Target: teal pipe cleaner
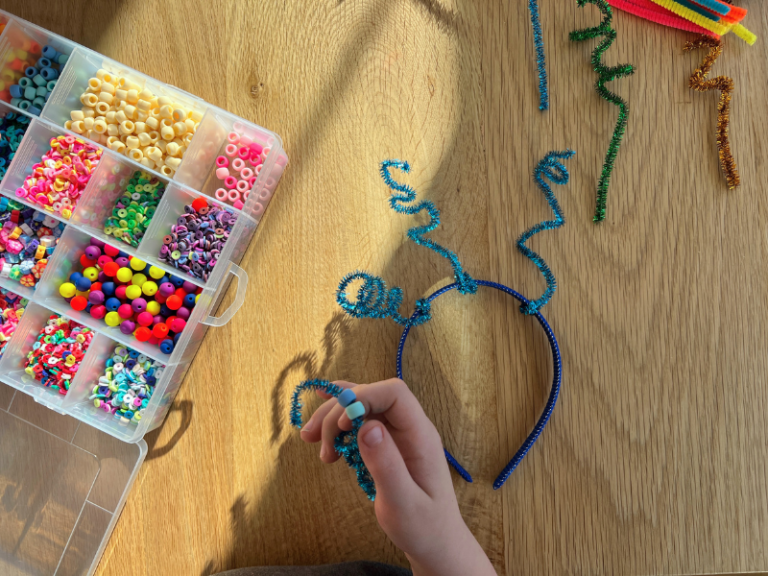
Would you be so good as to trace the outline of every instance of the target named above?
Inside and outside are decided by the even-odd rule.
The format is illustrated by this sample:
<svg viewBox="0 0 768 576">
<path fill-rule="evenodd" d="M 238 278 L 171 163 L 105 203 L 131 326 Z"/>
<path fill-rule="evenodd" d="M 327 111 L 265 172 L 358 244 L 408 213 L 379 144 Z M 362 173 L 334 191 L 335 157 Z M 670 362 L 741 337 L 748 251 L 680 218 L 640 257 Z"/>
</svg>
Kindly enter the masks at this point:
<svg viewBox="0 0 768 576">
<path fill-rule="evenodd" d="M 356 318 L 391 318 L 397 323 L 403 326 L 416 326 L 430 320 L 430 302 L 426 299 L 416 300 L 415 308 L 418 313 L 405 318 L 398 311 L 403 299 L 402 289 L 398 287 L 387 289 L 386 282 L 381 278 L 362 271 L 356 271 L 344 277 L 339 284 L 337 291 L 337 302 L 345 312 Z M 411 170 L 409 163 L 396 160 L 388 160 L 381 163 L 380 173 L 387 186 L 394 191 L 389 200 L 391 208 L 401 214 L 414 215 L 425 210 L 431 219 L 425 226 L 414 226 L 407 231 L 408 238 L 418 245 L 427 247 L 448 260 L 453 268 L 458 290 L 463 294 L 471 294 L 477 292 L 477 283 L 463 268 L 456 254 L 426 237 L 428 233 L 436 229 L 440 223 L 440 212 L 431 201 L 422 201 L 415 204 L 416 192 L 410 186 L 396 182 L 390 174 L 390 168 L 397 168 L 407 173 Z M 350 301 L 346 291 L 350 284 L 357 280 L 362 280 L 355 302 Z"/>
<path fill-rule="evenodd" d="M 521 305 L 521 312 L 528 315 L 536 314 L 540 308 L 547 304 L 556 291 L 557 283 L 554 275 L 542 257 L 525 245 L 526 241 L 536 234 L 544 230 L 557 229 L 565 223 L 562 211 L 551 188 L 544 178 L 548 179 L 555 184 L 563 185 L 569 182 L 569 173 L 563 163 L 558 160 L 571 158 L 575 153 L 572 149 L 561 152 L 550 152 L 539 162 L 534 171 L 534 177 L 548 202 L 555 216 L 553 220 L 544 221 L 534 226 L 522 234 L 516 243 L 521 253 L 532 261 L 542 273 L 546 281 L 547 287 L 543 295 L 539 298 Z"/>
<path fill-rule="evenodd" d="M 358 442 L 358 433 L 364 422 L 363 417 L 352 420 L 352 429 L 347 432 L 342 432 L 334 441 L 334 450 L 345 459 L 350 468 L 355 470 L 358 483 L 371 501 L 375 500 L 376 492 L 374 480 L 367 468 L 360 454 Z M 342 393 L 344 389 L 326 380 L 315 379 L 303 382 L 293 391 L 290 413 L 290 422 L 295 427 L 301 430 L 302 424 L 301 410 L 303 406 L 300 400 L 301 393 L 310 390 L 320 390 L 336 398 Z"/>
</svg>

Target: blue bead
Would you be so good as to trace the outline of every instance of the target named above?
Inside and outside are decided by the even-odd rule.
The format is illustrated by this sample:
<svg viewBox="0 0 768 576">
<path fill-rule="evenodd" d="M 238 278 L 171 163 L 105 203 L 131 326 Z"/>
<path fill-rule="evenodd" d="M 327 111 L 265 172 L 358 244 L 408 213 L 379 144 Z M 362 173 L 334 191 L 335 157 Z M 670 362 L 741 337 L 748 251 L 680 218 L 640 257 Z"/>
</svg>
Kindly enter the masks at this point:
<svg viewBox="0 0 768 576">
<path fill-rule="evenodd" d="M 174 344 L 173 340 L 169 339 L 164 339 L 160 345 L 160 347 L 161 351 L 166 354 L 170 354 L 173 350 L 174 348 Z"/>
<path fill-rule="evenodd" d="M 337 398 L 338 403 L 344 408 L 357 401 L 356 395 L 352 389 L 345 389 Z"/>
<path fill-rule="evenodd" d="M 40 73 L 43 78 L 47 81 L 53 80 L 58 78 L 58 71 L 52 68 L 48 67 L 49 68 L 43 68 Z"/>
<path fill-rule="evenodd" d="M 174 336 L 173 341 L 174 339 L 174 344 L 178 344 L 178 342 L 181 337 L 182 333 L 178 333 Z"/>
<path fill-rule="evenodd" d="M 51 46 L 47 45 L 43 47 L 42 53 L 45 58 L 52 60 L 57 59 L 60 53 Z"/>
<path fill-rule="evenodd" d="M 73 284 L 77 284 L 78 280 L 84 277 L 82 273 L 80 272 L 74 272 L 69 276 L 69 281 Z"/>
<path fill-rule="evenodd" d="M 116 287 L 115 286 L 114 282 L 104 282 L 102 285 L 102 292 L 107 296 L 112 296 L 115 292 Z"/>
<path fill-rule="evenodd" d="M 170 278 L 170 282 L 177 288 L 181 288 L 183 285 L 185 281 L 184 279 L 176 276 L 171 275 Z"/>
<path fill-rule="evenodd" d="M 111 297 L 106 300 L 105 305 L 108 311 L 112 312 L 113 311 L 117 311 L 121 304 L 121 302 L 118 298 Z"/>
<path fill-rule="evenodd" d="M 92 284 L 90 280 L 85 277 L 80 277 L 75 284 L 78 291 L 83 292 L 90 290 Z"/>
<path fill-rule="evenodd" d="M 38 107 L 33 105 L 29 105 L 26 109 L 28 113 L 32 115 L 39 116 L 41 113 L 41 108 L 43 107 Z M 24 109 L 23 107 L 20 108 Z"/>
<path fill-rule="evenodd" d="M 35 67 L 31 66 L 25 69 L 25 76 L 28 78 L 32 78 L 38 74 L 38 70 Z"/>
<path fill-rule="evenodd" d="M 43 57 L 38 60 L 36 67 L 40 69 L 47 68 L 51 67 L 52 63 L 51 60 L 45 57 Z"/>
<path fill-rule="evenodd" d="M 194 307 L 196 303 L 196 295 L 194 294 L 187 294 L 184 298 L 183 303 L 184 307 L 190 309 Z"/>
<path fill-rule="evenodd" d="M 21 98 L 23 93 L 22 90 L 21 86 L 17 84 L 10 86 L 10 93 L 13 99 L 14 98 Z"/>
</svg>

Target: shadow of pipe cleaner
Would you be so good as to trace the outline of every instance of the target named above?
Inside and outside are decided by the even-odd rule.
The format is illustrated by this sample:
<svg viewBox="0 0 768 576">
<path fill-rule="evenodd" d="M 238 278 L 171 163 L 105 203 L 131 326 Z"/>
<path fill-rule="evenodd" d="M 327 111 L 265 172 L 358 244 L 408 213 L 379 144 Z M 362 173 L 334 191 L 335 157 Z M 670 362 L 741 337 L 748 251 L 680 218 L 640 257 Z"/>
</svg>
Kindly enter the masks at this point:
<svg viewBox="0 0 768 576">
<path fill-rule="evenodd" d="M 720 40 L 704 34 L 700 37 L 687 43 L 684 47 L 685 52 L 705 48 L 710 49 L 700 66 L 694 71 L 689 80 L 689 85 L 692 89 L 702 92 L 710 90 L 720 90 L 720 96 L 718 107 L 718 114 L 716 139 L 721 169 L 725 176 L 728 188 L 733 189 L 739 186 L 740 179 L 736 163 L 731 151 L 728 133 L 731 94 L 734 89 L 734 83 L 732 79 L 723 75 L 712 79 L 706 79 L 714 63 L 722 53 L 723 48 Z"/>
<path fill-rule="evenodd" d="M 352 420 L 352 429 L 347 432 L 343 432 L 335 439 L 334 448 L 338 454 L 344 458 L 350 468 L 354 469 L 356 474 L 358 483 L 371 501 L 375 501 L 376 490 L 373 478 L 364 463 L 359 451 L 358 438 L 358 433 L 364 422 L 363 417 Z M 290 414 L 291 424 L 300 430 L 302 426 L 302 417 L 301 412 L 303 405 L 300 400 L 301 393 L 311 390 L 320 390 L 334 397 L 338 397 L 344 389 L 326 380 L 315 379 L 302 382 L 294 391 L 292 396 Z"/>
<path fill-rule="evenodd" d="M 417 314 L 404 317 L 398 311 L 403 299 L 402 289 L 398 287 L 388 289 L 385 281 L 381 278 L 362 271 L 357 271 L 344 276 L 337 289 L 337 302 L 345 312 L 356 318 L 391 318 L 397 323 L 403 326 L 416 326 L 431 319 L 429 300 L 425 299 L 417 300 L 415 306 Z M 477 285 L 474 279 L 464 271 L 456 254 L 431 240 L 425 236 L 440 225 L 440 212 L 431 201 L 423 201 L 413 204 L 416 199 L 416 193 L 410 186 L 396 182 L 390 174 L 390 168 L 397 168 L 407 173 L 411 170 L 409 163 L 396 160 L 388 160 L 381 163 L 380 172 L 383 180 L 393 192 L 389 200 L 391 208 L 401 214 L 414 215 L 425 210 L 431 219 L 425 226 L 414 226 L 407 231 L 408 238 L 418 245 L 427 247 L 448 260 L 453 268 L 455 281 L 459 286 L 458 290 L 463 294 L 471 294 L 477 292 Z M 358 290 L 356 299 L 353 303 L 347 294 L 347 290 L 354 281 L 362 280 L 362 284 Z"/>
<path fill-rule="evenodd" d="M 604 162 L 597 188 L 597 196 L 595 213 L 593 221 L 600 222 L 605 219 L 608 188 L 616 157 L 627 126 L 629 111 L 628 105 L 622 98 L 608 90 L 604 85 L 608 82 L 634 74 L 634 67 L 629 64 L 621 64 L 613 67 L 605 66 L 602 62 L 602 56 L 612 44 L 617 35 L 615 30 L 611 28 L 612 16 L 612 11 L 606 0 L 578 0 L 578 6 L 583 7 L 588 3 L 596 5 L 604 15 L 600 26 L 572 31 L 569 36 L 571 41 L 578 42 L 600 37 L 604 37 L 592 53 L 591 62 L 594 70 L 599 76 L 595 86 L 596 90 L 601 97 L 619 107 L 619 114 Z"/>
<path fill-rule="evenodd" d="M 528 315 L 536 314 L 540 308 L 547 304 L 554 294 L 557 286 L 555 277 L 546 263 L 538 254 L 526 246 L 526 242 L 536 234 L 544 230 L 550 230 L 560 228 L 564 223 L 563 213 L 551 188 L 544 178 L 556 184 L 563 185 L 567 184 L 569 180 L 569 173 L 564 164 L 557 159 L 570 159 L 575 153 L 572 149 L 561 152 L 550 152 L 539 162 L 534 171 L 534 177 L 538 184 L 555 216 L 553 220 L 544 221 L 532 227 L 522 234 L 518 240 L 517 245 L 520 252 L 534 263 L 544 276 L 547 286 L 543 295 L 539 298 L 528 302 L 520 307 L 521 312 Z"/>
<path fill-rule="evenodd" d="M 539 90 L 540 102 L 539 109 L 542 111 L 548 110 L 549 106 L 548 83 L 546 67 L 543 37 L 537 0 L 529 0 L 528 4 L 534 36 L 534 44 L 536 53 L 537 67 L 539 83 Z"/>
</svg>

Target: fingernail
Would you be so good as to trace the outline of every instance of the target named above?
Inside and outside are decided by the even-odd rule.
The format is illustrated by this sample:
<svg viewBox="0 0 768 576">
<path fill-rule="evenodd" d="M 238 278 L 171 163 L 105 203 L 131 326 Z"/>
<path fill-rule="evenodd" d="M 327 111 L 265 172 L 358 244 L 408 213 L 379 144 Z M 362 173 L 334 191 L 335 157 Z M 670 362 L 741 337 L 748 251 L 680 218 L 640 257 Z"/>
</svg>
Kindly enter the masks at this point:
<svg viewBox="0 0 768 576">
<path fill-rule="evenodd" d="M 320 459 L 323 460 L 326 453 L 326 446 L 324 443 L 321 448 L 320 455 Z"/>
<path fill-rule="evenodd" d="M 374 447 L 378 446 L 381 442 L 383 438 L 382 430 L 380 426 L 374 426 L 368 431 L 363 435 L 363 440 L 366 445 L 370 447 Z"/>
<path fill-rule="evenodd" d="M 311 420 L 307 422 L 301 430 L 301 432 L 308 432 L 312 430 L 314 426 L 314 424 L 312 420 Z"/>
</svg>

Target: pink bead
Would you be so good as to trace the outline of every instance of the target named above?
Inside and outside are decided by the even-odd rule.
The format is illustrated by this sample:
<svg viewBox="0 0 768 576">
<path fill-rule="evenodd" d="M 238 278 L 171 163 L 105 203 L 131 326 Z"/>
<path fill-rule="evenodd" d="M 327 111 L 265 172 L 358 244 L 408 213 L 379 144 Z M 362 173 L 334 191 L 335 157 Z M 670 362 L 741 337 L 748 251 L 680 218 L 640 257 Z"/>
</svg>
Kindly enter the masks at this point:
<svg viewBox="0 0 768 576">
<path fill-rule="evenodd" d="M 216 162 L 216 166 L 219 167 L 226 167 L 229 165 L 229 161 L 225 156 L 221 155 L 217 157 Z"/>
<path fill-rule="evenodd" d="M 18 188 L 15 193 L 15 195 L 19 198 L 26 198 L 28 194 L 27 195 L 27 191 L 23 188 Z"/>
<path fill-rule="evenodd" d="M 228 141 L 233 144 L 238 144 L 240 141 L 240 136 L 235 132 L 230 132 L 227 137 Z"/>
<path fill-rule="evenodd" d="M 240 172 L 242 171 L 245 166 L 245 164 L 244 160 L 238 157 L 233 160 L 232 165 L 235 171 Z"/>
<path fill-rule="evenodd" d="M 250 147 L 256 155 L 260 155 L 263 150 L 262 146 L 256 143 L 252 143 L 251 145 L 250 143 Z"/>
<path fill-rule="evenodd" d="M 256 166 L 254 170 L 254 173 L 258 176 L 262 168 L 262 164 L 260 164 Z"/>
<path fill-rule="evenodd" d="M 225 180 L 230 174 L 229 169 L 225 167 L 219 167 L 216 171 L 216 175 L 219 180 Z"/>
<path fill-rule="evenodd" d="M 244 206 L 243 202 L 239 200 L 236 200 L 233 205 L 234 208 L 238 210 L 242 210 Z"/>
<path fill-rule="evenodd" d="M 250 190 L 246 190 L 243 194 L 243 201 L 247 201 L 250 194 Z"/>
<path fill-rule="evenodd" d="M 228 196 L 228 200 L 232 202 L 239 200 L 240 200 L 240 192 L 237 190 L 235 190 L 234 189 L 229 191 Z"/>
<path fill-rule="evenodd" d="M 264 207 L 261 203 L 257 202 L 254 205 L 253 210 L 253 214 L 257 216 L 260 215 L 264 212 Z"/>
<path fill-rule="evenodd" d="M 252 188 L 255 184 L 257 178 L 255 175 L 251 177 L 248 180 L 251 187 Z"/>
<path fill-rule="evenodd" d="M 228 144 L 225 148 L 225 154 L 230 157 L 234 157 L 237 153 L 237 146 L 233 144 Z"/>
<path fill-rule="evenodd" d="M 237 179 L 231 176 L 228 176 L 225 180 L 225 184 L 226 188 L 231 189 L 236 188 L 237 184 Z"/>
<path fill-rule="evenodd" d="M 244 160 L 249 158 L 250 156 L 250 151 L 248 147 L 242 146 L 238 151 L 238 157 Z"/>
<path fill-rule="evenodd" d="M 249 190 L 249 185 L 247 181 L 243 180 L 239 180 L 236 187 L 238 191 L 243 192 Z"/>
<path fill-rule="evenodd" d="M 226 190 L 222 188 L 218 188 L 215 192 L 215 198 L 218 200 L 222 201 L 226 201 L 227 197 L 227 190 Z"/>
<path fill-rule="evenodd" d="M 242 179 L 246 180 L 250 180 L 253 176 L 253 170 L 247 167 L 245 167 L 240 170 L 240 175 Z"/>
<path fill-rule="evenodd" d="M 244 135 L 243 134 L 240 138 L 240 144 L 246 146 L 250 145 L 252 142 L 252 140 L 248 137 Z"/>
</svg>

